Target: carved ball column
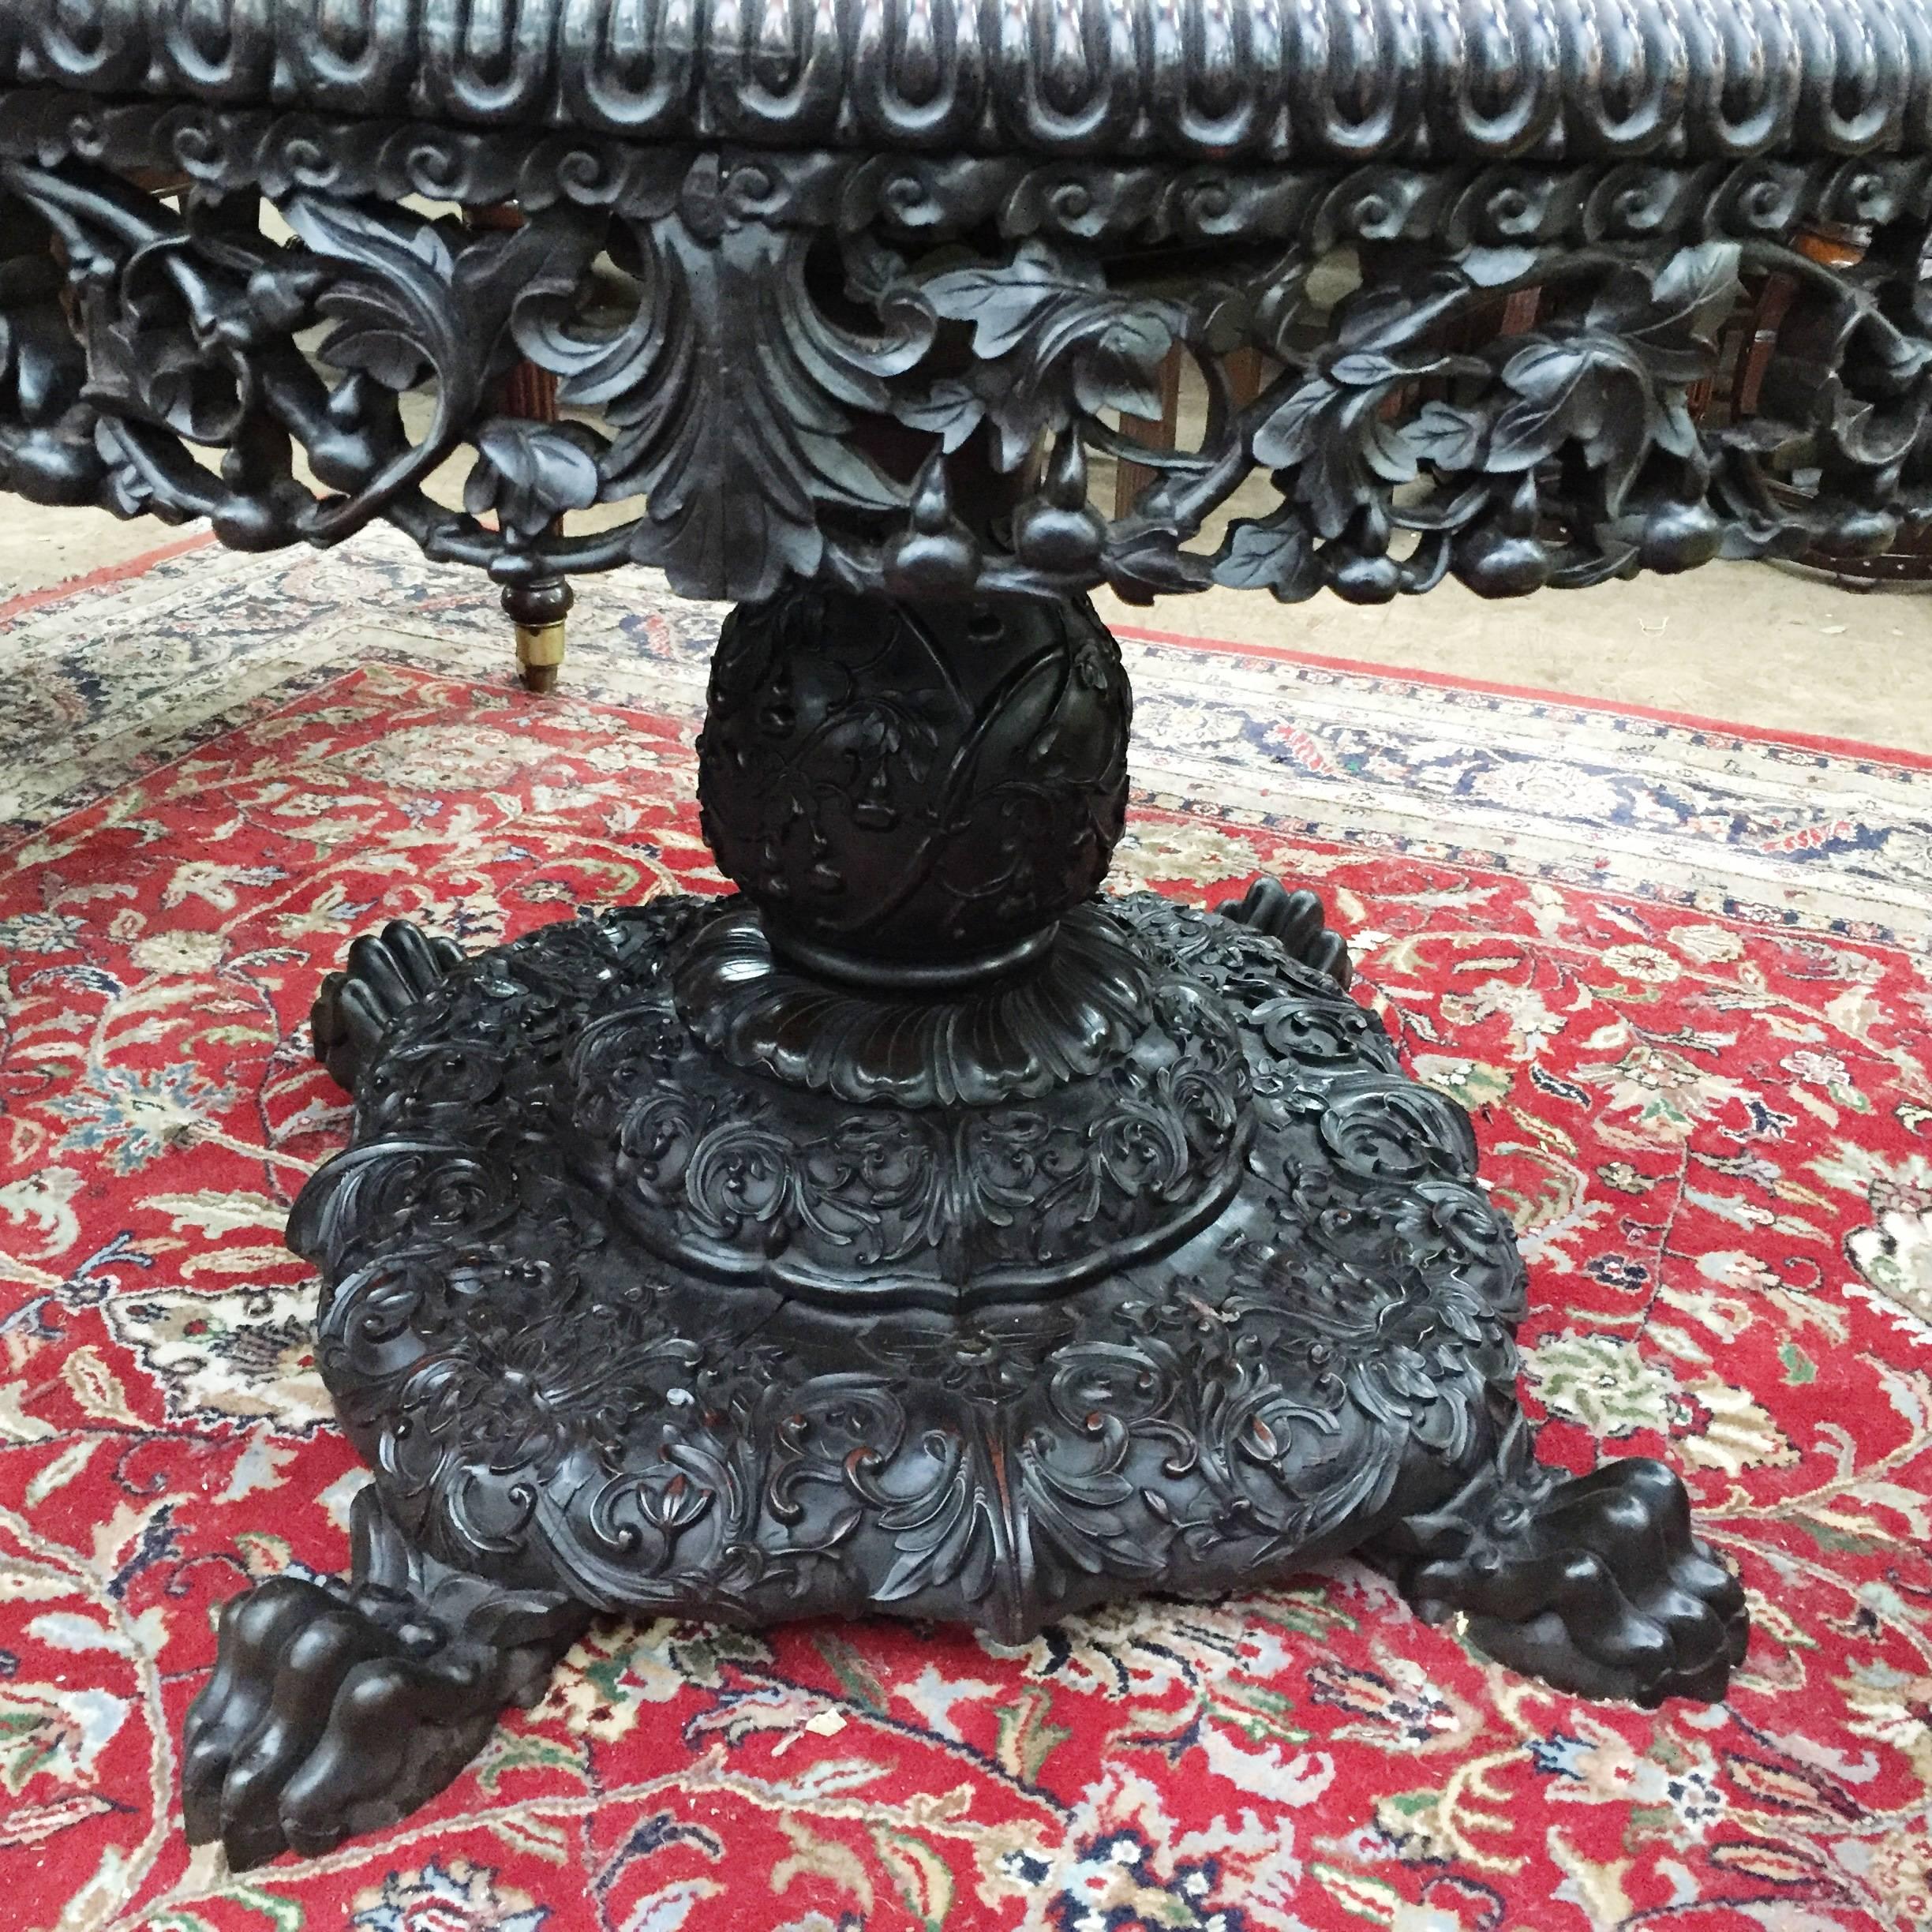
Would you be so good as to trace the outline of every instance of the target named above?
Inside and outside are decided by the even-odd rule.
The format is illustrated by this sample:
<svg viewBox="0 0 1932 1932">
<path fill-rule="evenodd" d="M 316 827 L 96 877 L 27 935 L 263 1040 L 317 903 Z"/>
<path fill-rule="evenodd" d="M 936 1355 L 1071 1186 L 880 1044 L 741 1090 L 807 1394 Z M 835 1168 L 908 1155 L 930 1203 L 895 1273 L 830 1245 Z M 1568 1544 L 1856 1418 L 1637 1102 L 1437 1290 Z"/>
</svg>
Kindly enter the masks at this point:
<svg viewBox="0 0 1932 1932">
<path fill-rule="evenodd" d="M 1087 603 L 1018 599 L 915 606 L 826 590 L 795 588 L 728 618 L 714 660 L 698 779 L 705 833 L 720 866 L 758 908 L 774 947 L 809 972 L 882 992 L 957 989 L 1017 972 L 1044 956 L 1061 917 L 1099 888 L 1123 826 L 1132 693 L 1114 640 Z"/>
</svg>

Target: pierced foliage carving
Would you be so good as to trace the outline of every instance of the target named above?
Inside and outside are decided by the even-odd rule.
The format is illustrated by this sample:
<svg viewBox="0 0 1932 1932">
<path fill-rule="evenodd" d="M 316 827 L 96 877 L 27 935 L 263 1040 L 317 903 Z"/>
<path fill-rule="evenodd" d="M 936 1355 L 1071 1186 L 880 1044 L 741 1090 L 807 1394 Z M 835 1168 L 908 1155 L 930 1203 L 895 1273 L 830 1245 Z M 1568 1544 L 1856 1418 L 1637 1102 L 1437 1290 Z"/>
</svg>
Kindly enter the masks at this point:
<svg viewBox="0 0 1932 1932">
<path fill-rule="evenodd" d="M 214 520 L 231 543 L 332 542 L 377 516 L 510 583 L 648 562 L 687 593 L 762 600 L 790 577 L 917 598 L 1114 588 L 1136 600 L 1215 583 L 1376 601 L 1458 578 L 1497 597 L 1731 556 L 1878 553 L 1932 509 L 1932 335 L 1919 271 L 1932 220 L 1932 163 L 1919 159 L 1298 168 L 636 147 L 595 137 L 470 133 L 189 107 L 169 114 L 26 91 L 0 100 L 0 481 L 40 500 Z M 1136 440 L 1174 354 L 1194 368 L 1205 414 L 1189 445 L 1155 451 Z M 519 355 L 560 378 L 564 423 L 515 425 L 493 410 L 496 378 Z M 470 232 L 384 205 L 402 193 L 522 206 L 523 228 Z M 1777 285 L 1776 343 L 1746 374 L 1727 345 L 1726 323 Z M 1098 465 L 1128 458 L 1152 476 L 1121 515 L 1097 505 Z M 179 168 L 194 184 L 180 213 L 125 185 L 129 170 Z M 465 447 L 474 466 L 462 506 L 432 501 L 424 481 Z M 1694 421 L 1689 399 L 1716 382 L 1749 401 Z M 1528 332 L 1500 333 L 1503 304 L 1541 290 Z M 420 388 L 434 399 L 428 423 L 406 432 L 399 397 Z M 259 197 L 279 207 L 295 239 L 263 238 Z M 1261 359 L 1258 394 L 1230 380 L 1235 351 Z M 1232 499 L 1256 471 L 1275 492 L 1271 508 Z M 609 505 L 595 531 L 571 534 L 573 514 Z M 223 452 L 219 475 L 192 459 L 190 444 Z M 299 445 L 323 490 L 295 481 Z"/>
</svg>

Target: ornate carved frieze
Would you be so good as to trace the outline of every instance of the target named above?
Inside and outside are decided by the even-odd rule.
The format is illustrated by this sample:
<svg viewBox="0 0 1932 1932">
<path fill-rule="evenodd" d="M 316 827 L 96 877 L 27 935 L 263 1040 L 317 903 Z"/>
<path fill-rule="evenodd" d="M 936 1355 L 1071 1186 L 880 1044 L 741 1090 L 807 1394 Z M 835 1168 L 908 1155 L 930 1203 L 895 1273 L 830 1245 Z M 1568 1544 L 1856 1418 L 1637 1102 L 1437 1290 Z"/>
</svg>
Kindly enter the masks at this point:
<svg viewBox="0 0 1932 1932">
<path fill-rule="evenodd" d="M 687 593 L 755 598 L 799 576 L 922 600 L 1019 591 L 1062 595 L 1105 582 L 1134 599 L 1218 583 L 1376 601 L 1458 577 L 1491 596 L 1762 554 L 1876 553 L 1932 507 L 1926 420 L 1932 333 L 1920 273 L 1932 219 L 1932 161 L 1301 170 L 682 148 L 221 110 L 77 105 L 73 95 L 13 94 L 0 110 L 0 483 L 34 497 L 214 522 L 231 544 L 331 543 L 379 516 L 511 583 L 642 561 Z M 1172 354 L 1197 369 L 1200 420 L 1172 451 L 1136 440 Z M 498 378 L 520 356 L 559 376 L 566 420 L 534 425 L 497 412 Z M 524 206 L 524 227 L 478 232 L 392 204 L 405 193 Z M 1127 457 L 1151 479 L 1121 515 L 1091 502 L 1094 464 Z M 1773 320 L 1744 380 L 1730 320 L 1752 305 Z M 194 182 L 179 212 L 124 178 L 157 167 Z M 429 494 L 430 475 L 464 449 L 472 464 L 461 506 Z M 1246 349 L 1266 372 L 1256 392 L 1236 388 L 1227 358 Z M 1717 383 L 1750 402 L 1694 417 L 1689 402 Z M 1502 332 L 1507 298 L 1539 290 L 1530 327 Z M 257 191 L 275 201 L 294 238 L 263 234 Z M 570 518 L 596 505 L 605 528 L 568 534 Z"/>
</svg>

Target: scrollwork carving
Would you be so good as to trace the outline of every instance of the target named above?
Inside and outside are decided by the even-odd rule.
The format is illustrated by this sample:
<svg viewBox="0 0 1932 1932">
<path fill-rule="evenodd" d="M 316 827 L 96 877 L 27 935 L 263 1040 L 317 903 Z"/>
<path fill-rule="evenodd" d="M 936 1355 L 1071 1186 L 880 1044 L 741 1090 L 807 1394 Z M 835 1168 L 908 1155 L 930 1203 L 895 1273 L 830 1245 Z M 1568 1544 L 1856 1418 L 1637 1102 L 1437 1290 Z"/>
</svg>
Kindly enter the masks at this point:
<svg viewBox="0 0 1932 1932">
<path fill-rule="evenodd" d="M 702 1109 L 718 1078 L 657 1063 L 682 1032 L 660 1005 L 670 955 L 714 915 L 675 904 L 548 930 L 453 969 L 395 1017 L 358 1079 L 357 1144 L 310 1185 L 290 1233 L 331 1283 L 320 1335 L 323 1369 L 399 1524 L 441 1557 L 521 1585 L 557 1578 L 585 1601 L 769 1616 L 875 1602 L 918 1614 L 963 1608 L 1009 1634 L 1137 1579 L 1202 1588 L 1390 1518 L 1417 1483 L 1442 1494 L 1493 1446 L 1491 1395 L 1511 1386 L 1522 1272 L 1504 1226 L 1475 1188 L 1466 1131 L 1378 1064 L 1386 1042 L 1370 1016 L 1252 930 L 1142 895 L 1096 912 L 1145 958 L 1152 1005 L 1192 1028 L 1187 1049 L 1152 1080 L 1076 1083 L 1022 1118 L 998 1107 L 852 1114 L 833 1096 L 803 1097 L 822 1138 L 739 1095 L 717 1105 L 711 1148 L 638 1112 Z M 1211 1041 L 1225 1035 L 1252 1083 L 1294 1097 L 1258 1118 L 1236 1199 L 1192 1247 L 1185 1229 L 1140 1259 L 1116 1255 L 1091 1287 L 941 1315 L 871 1299 L 855 1267 L 818 1305 L 665 1260 L 623 1199 L 643 1155 L 706 1169 L 688 1198 L 717 1235 L 734 1216 L 761 1237 L 791 1208 L 790 1243 L 912 1222 L 957 1271 L 988 1237 L 976 1216 L 998 1208 L 1028 1240 L 1053 1240 L 1058 1199 L 1087 1243 L 1207 1158 L 1176 1129 L 1189 1115 L 1233 1140 L 1246 1110 Z M 1268 1043 L 1288 1004 L 1360 1015 L 1354 1049 L 1297 1058 Z M 486 1092 L 454 1106 L 414 1071 L 466 1038 L 498 1069 Z M 1170 942 L 1257 980 L 1276 962 L 1270 998 L 1225 1005 Z M 566 1017 L 579 1043 L 564 1069 L 527 1031 L 522 1009 Z"/>
<path fill-rule="evenodd" d="M 1305 168 L 629 147 L 591 136 L 476 133 L 188 107 L 170 114 L 21 93 L 2 97 L 0 465 L 22 492 L 175 518 L 208 515 L 233 543 L 329 542 L 383 515 L 429 549 L 516 583 L 648 561 L 693 594 L 764 598 L 790 578 L 922 600 L 1076 592 L 1103 581 L 1136 600 L 1218 583 L 1370 601 L 1429 589 L 1448 574 L 1496 597 L 1730 556 L 1878 552 L 1932 509 L 1926 410 L 1932 346 L 1919 273 L 1932 223 L 1932 163 L 1924 159 Z M 1726 319 L 1776 284 L 1782 320 L 1743 406 L 1694 420 L 1688 399 L 1717 377 Z M 1156 408 L 1163 361 L 1178 354 L 1196 369 L 1206 414 L 1190 444 L 1150 451 L 1121 427 Z M 557 375 L 571 418 L 556 426 L 508 423 L 489 407 L 492 376 L 519 354 Z M 469 234 L 375 202 L 413 191 L 523 205 L 522 230 Z M 1090 502 L 1095 465 L 1127 457 L 1154 475 L 1123 515 Z M 125 170 L 174 165 L 198 184 L 180 215 L 124 185 Z M 423 481 L 463 446 L 474 452 L 466 508 L 435 503 Z M 1256 468 L 1269 474 L 1277 507 L 1204 537 Z M 1361 285 L 1330 311 L 1312 293 L 1325 258 L 1357 264 Z M 1542 292 L 1528 334 L 1497 337 L 1500 302 L 1531 287 Z M 1211 246 L 1181 292 L 1148 281 L 1150 262 Z M 1236 391 L 1226 359 L 1242 349 L 1271 371 L 1256 395 Z M 419 385 L 436 398 L 429 427 L 406 437 L 397 399 Z M 296 239 L 269 242 L 251 212 L 261 193 L 282 208 Z M 1857 238 L 1835 256 L 1806 240 L 1822 224 Z M 330 318 L 339 326 L 312 355 L 295 339 Z M 594 504 L 607 528 L 555 534 Z M 219 474 L 186 453 L 193 441 L 225 452 Z M 298 444 L 325 493 L 295 481 Z M 49 282 L 56 237 L 67 286 Z"/>
<path fill-rule="evenodd" d="M 335 542 L 379 519 L 520 590 L 632 561 L 662 566 L 677 590 L 744 601 L 721 642 L 702 760 L 706 832 L 741 900 L 668 900 L 554 927 L 469 960 L 398 925 L 358 944 L 316 1005 L 316 1051 L 357 1095 L 354 1144 L 304 1189 L 290 1237 L 324 1276 L 318 1356 L 343 1423 L 376 1473 L 350 1583 L 262 1586 L 224 1626 L 222 1665 L 191 1726 L 190 1824 L 242 1859 L 329 1846 L 437 1789 L 594 1606 L 745 1620 L 876 1609 L 969 1619 L 1011 1640 L 1130 1587 L 1214 1593 L 1352 1547 L 1391 1562 L 1431 1615 L 1464 1608 L 1494 1650 L 1586 1691 L 1717 1696 L 1743 1647 L 1741 1599 L 1657 1465 L 1575 1481 L 1534 1469 L 1511 1425 L 1524 1271 L 1456 1109 L 1405 1080 L 1312 897 L 1262 881 L 1222 919 L 1148 897 L 1095 900 L 1121 822 L 1129 695 L 1117 652 L 1078 593 L 1103 582 L 1134 599 L 1218 583 L 1376 601 L 1458 577 L 1487 596 L 1815 547 L 1860 555 L 1932 511 L 1931 159 L 1919 155 L 1932 47 L 1890 0 L 1631 0 L 1504 7 L 1477 46 L 1455 9 L 1300 0 L 1284 9 L 768 6 L 751 62 L 733 9 L 689 23 L 593 0 L 355 9 L 31 0 L 1 16 L 0 214 L 0 485 L 43 501 L 212 522 L 234 546 Z M 1778 339 L 1749 372 L 1750 406 L 1695 417 L 1738 303 L 1777 292 Z M 1172 449 L 1138 440 L 1178 362 L 1192 366 L 1202 421 Z M 494 396 L 517 358 L 558 378 L 564 421 L 512 421 Z M 402 205 L 412 197 L 522 213 L 474 228 Z M 1103 511 L 1097 470 L 1126 459 L 1152 481 Z M 302 1753 L 260 1743 L 285 1698 L 301 1704 Z M 1227 520 L 1234 492 L 1260 470 L 1275 505 Z M 1503 304 L 1535 291 L 1527 333 L 1500 335 Z M 460 504 L 430 483 L 466 451 Z"/>
<path fill-rule="evenodd" d="M 1248 1065 L 1237 1039 L 1215 1009 L 1174 988 L 1151 984 L 1137 1008 L 1116 1009 L 1100 1041 L 1084 1037 L 1064 1013 L 1040 1011 L 1044 1054 L 1059 1036 L 1087 1058 L 1048 1068 L 1048 1076 L 963 1106 L 935 1080 L 908 1039 L 890 1049 L 908 1072 L 861 1111 L 840 1102 L 859 1069 L 797 1090 L 712 1058 L 702 1038 L 679 1021 L 670 987 L 689 979 L 680 957 L 581 1035 L 570 1065 L 567 1140 L 580 1168 L 606 1178 L 611 1207 L 652 1251 L 702 1275 L 756 1282 L 826 1304 L 959 1308 L 984 1301 L 1062 1293 L 1147 1253 L 1170 1249 L 1218 1213 L 1237 1184 L 1247 1137 Z M 459 1025 L 451 1011 L 392 1039 L 391 1054 L 431 1052 Z M 534 1000 L 549 1000 L 540 948 L 522 955 Z M 910 1020 L 903 1005 L 871 1020 L 881 1034 Z M 1093 919 L 1090 938 L 1121 945 L 1106 920 Z M 701 928 L 686 951 L 703 952 L 708 936 Z M 935 1001 L 922 1016 L 944 1026 Z"/>
</svg>

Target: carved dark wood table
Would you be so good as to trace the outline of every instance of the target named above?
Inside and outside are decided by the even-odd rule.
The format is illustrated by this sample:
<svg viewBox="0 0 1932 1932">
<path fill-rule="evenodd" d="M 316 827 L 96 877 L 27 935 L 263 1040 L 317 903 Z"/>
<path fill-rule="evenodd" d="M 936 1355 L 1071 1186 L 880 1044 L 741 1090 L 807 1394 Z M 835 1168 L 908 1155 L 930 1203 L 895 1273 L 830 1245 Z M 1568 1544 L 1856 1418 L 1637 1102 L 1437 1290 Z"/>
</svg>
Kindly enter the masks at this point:
<svg viewBox="0 0 1932 1932">
<path fill-rule="evenodd" d="M 1655 1462 L 1612 1462 L 1581 1481 L 1537 1463 L 1515 1390 L 1524 1273 L 1458 1110 L 1404 1078 L 1313 898 L 1267 882 L 1220 913 L 1099 893 L 1125 806 L 1130 691 L 1089 588 L 1142 599 L 1217 583 L 1374 602 L 1458 578 L 1494 597 L 1812 547 L 1871 553 L 1927 511 L 1932 21 L 1921 0 L 1281 0 L 678 6 L 671 0 L 18 0 L 0 13 L 0 480 L 37 500 L 212 522 L 230 545 L 331 544 L 381 517 L 540 606 L 568 576 L 641 560 L 688 594 L 727 598 L 699 777 L 707 837 L 740 897 L 616 909 L 470 958 L 405 926 L 358 941 L 315 1009 L 316 1050 L 356 1099 L 354 1144 L 304 1192 L 290 1237 L 321 1270 L 320 1357 L 344 1425 L 372 1466 L 349 1579 L 270 1581 L 232 1605 L 186 1740 L 189 1830 L 244 1863 L 391 1821 L 444 1784 L 597 1609 L 758 1619 L 872 1611 L 975 1620 L 1008 1638 L 1123 1590 L 1217 1591 L 1357 1548 L 1494 1657 L 1587 1695 L 1718 1698 L 1745 1644 L 1742 1591 L 1692 1533 L 1683 1487 Z M 1150 452 L 1134 436 L 1176 352 L 1199 369 L 1205 423 L 1191 447 Z M 1725 318 L 1777 278 L 1777 339 L 1752 347 L 1750 411 L 1690 410 L 1743 380 L 1717 350 Z M 559 424 L 501 413 L 503 377 L 521 358 L 560 380 Z M 1129 455 L 1148 485 L 1111 520 L 1089 504 L 1089 461 Z M 464 509 L 439 504 L 425 481 L 459 447 L 473 455 Z M 1221 515 L 1257 470 L 1271 507 Z M 1536 325 L 1508 334 L 1509 298 L 1535 287 Z M 468 225 L 423 202 L 522 213 Z M 572 534 L 574 515 L 614 504 L 615 526 Z"/>
</svg>

